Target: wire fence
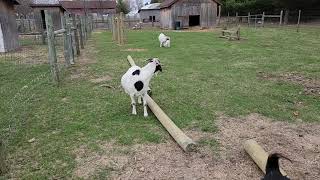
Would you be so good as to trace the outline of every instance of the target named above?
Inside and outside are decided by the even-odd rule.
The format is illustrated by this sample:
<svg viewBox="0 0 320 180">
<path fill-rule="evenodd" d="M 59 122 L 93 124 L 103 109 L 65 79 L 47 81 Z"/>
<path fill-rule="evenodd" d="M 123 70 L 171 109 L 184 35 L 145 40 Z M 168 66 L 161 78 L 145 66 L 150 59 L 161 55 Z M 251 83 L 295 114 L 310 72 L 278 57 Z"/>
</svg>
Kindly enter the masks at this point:
<svg viewBox="0 0 320 180">
<path fill-rule="evenodd" d="M 48 70 L 38 74 L 36 77 L 31 78 L 24 84 L 17 91 L 9 101 L 0 102 L 4 106 L 9 110 L 5 114 L 6 121 L 0 121 L 0 175 L 5 174 L 9 165 L 5 164 L 6 160 L 6 147 L 10 145 L 24 125 L 27 123 L 25 118 L 30 111 L 30 105 L 34 98 L 36 89 L 40 87 L 43 82 L 54 82 L 59 85 L 61 78 L 56 78 L 57 75 L 61 77 L 68 68 L 77 63 L 77 58 L 81 53 L 81 49 L 85 48 L 86 42 L 89 38 L 94 28 L 92 18 L 90 15 L 82 16 L 77 16 L 66 13 L 61 17 L 62 29 L 54 30 L 51 15 L 48 11 L 45 11 L 45 28 L 42 34 L 34 29 L 25 28 L 29 31 L 24 31 L 18 35 L 19 48 L 15 50 L 4 53 L 0 53 L 0 62 L 4 63 L 9 68 L 12 68 L 7 70 L 13 72 L 21 67 L 38 66 L 43 64 L 48 66 Z M 3 92 L 9 91 L 8 87 L 2 87 Z"/>
<path fill-rule="evenodd" d="M 240 24 L 240 25 L 245 26 L 258 28 L 259 27 L 281 27 L 289 25 L 290 26 L 295 25 L 298 29 L 302 25 L 316 25 L 316 26 L 320 25 L 320 10 L 292 10 L 287 12 L 282 10 L 271 13 L 263 12 L 255 14 L 249 13 L 251 12 L 245 13 L 237 13 L 237 12 L 233 14 L 227 13 L 227 15 L 222 17 L 218 21 L 218 26 L 227 27 L 234 27 Z"/>
</svg>

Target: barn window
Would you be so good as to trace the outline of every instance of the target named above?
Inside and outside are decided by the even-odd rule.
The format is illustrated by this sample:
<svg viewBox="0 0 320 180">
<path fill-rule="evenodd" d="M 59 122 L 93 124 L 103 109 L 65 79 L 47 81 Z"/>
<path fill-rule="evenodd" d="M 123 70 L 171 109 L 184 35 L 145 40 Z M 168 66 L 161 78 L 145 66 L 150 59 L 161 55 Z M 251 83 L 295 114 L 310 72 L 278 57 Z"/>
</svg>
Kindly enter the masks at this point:
<svg viewBox="0 0 320 180">
<path fill-rule="evenodd" d="M 149 21 L 151 22 L 155 22 L 155 16 L 149 16 Z"/>
</svg>

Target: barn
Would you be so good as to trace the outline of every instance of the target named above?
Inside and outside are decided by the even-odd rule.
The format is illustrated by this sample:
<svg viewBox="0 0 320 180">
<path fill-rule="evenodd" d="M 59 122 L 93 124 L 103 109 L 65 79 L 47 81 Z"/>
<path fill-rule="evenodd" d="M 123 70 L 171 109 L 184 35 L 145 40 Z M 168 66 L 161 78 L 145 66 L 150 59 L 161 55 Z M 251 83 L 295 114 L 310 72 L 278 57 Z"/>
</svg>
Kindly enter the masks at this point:
<svg viewBox="0 0 320 180">
<path fill-rule="evenodd" d="M 175 29 L 177 25 L 181 28 L 188 28 L 194 26 L 199 26 L 203 28 L 210 28 L 215 26 L 217 18 L 218 10 L 218 6 L 222 4 L 217 0 L 165 0 L 160 6 L 160 18 L 161 28 L 166 29 Z"/>
<path fill-rule="evenodd" d="M 138 12 L 140 16 L 141 21 L 144 22 L 159 22 L 160 20 L 160 7 L 161 3 L 153 3 L 142 7 Z"/>
<path fill-rule="evenodd" d="M 18 34 L 14 9 L 14 5 L 18 5 L 19 3 L 15 0 L 0 0 L 0 52 L 2 53 L 11 51 L 15 50 L 19 47 L 18 38 Z"/>
</svg>

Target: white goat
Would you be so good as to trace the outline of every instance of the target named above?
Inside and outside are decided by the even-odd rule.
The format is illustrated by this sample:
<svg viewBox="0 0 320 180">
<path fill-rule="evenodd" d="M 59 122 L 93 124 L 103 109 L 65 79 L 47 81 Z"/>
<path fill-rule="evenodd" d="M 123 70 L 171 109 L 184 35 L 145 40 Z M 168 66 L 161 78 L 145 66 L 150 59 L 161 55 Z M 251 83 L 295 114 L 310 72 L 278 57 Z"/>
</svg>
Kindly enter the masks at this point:
<svg viewBox="0 0 320 180">
<path fill-rule="evenodd" d="M 133 66 L 129 68 L 127 72 L 122 76 L 121 80 L 121 84 L 125 91 L 130 96 L 131 100 L 132 110 L 132 114 L 136 115 L 137 114 L 136 109 L 136 104 L 135 97 L 138 97 L 138 103 L 141 104 L 141 96 L 143 100 L 144 110 L 144 116 L 146 117 L 148 116 L 147 109 L 146 105 L 147 107 L 145 96 L 150 89 L 149 87 L 149 83 L 154 74 L 158 71 L 162 71 L 162 68 L 159 59 L 155 58 L 147 60 L 150 62 L 148 64 L 141 68 L 137 66 Z"/>
<path fill-rule="evenodd" d="M 170 47 L 170 37 L 165 35 L 162 33 L 161 33 L 158 38 L 160 43 L 160 47 Z"/>
</svg>

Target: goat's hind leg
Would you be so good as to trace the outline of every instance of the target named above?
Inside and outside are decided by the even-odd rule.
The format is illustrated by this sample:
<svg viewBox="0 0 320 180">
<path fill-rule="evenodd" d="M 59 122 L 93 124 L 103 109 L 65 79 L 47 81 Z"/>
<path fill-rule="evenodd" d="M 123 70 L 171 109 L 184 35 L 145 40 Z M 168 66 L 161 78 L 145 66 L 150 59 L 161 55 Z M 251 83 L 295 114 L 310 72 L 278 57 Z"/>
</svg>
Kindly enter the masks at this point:
<svg viewBox="0 0 320 180">
<path fill-rule="evenodd" d="M 144 113 L 144 117 L 147 117 L 148 115 L 147 108 L 146 95 L 147 94 L 144 94 L 142 99 L 143 99 Z"/>
<path fill-rule="evenodd" d="M 132 114 L 136 115 L 137 114 L 136 109 L 136 102 L 134 96 L 135 95 L 130 95 L 132 108 Z"/>
</svg>

